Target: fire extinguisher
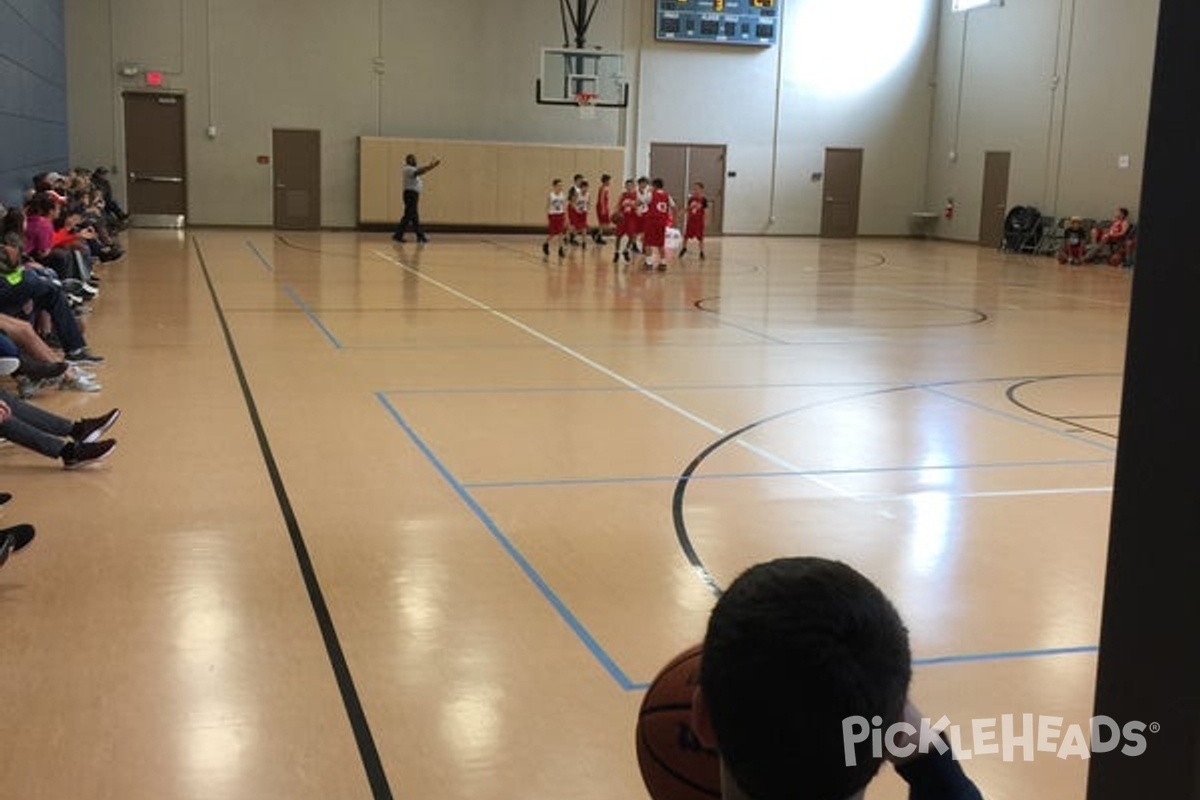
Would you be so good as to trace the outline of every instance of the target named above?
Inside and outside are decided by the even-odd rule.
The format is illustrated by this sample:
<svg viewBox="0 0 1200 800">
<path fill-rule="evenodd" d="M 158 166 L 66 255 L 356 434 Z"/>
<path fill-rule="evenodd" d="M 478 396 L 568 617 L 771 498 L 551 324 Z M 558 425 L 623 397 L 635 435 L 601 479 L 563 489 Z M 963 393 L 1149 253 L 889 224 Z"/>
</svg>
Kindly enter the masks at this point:
<svg viewBox="0 0 1200 800">
<path fill-rule="evenodd" d="M 947 220 L 951 220 L 954 218 L 955 208 L 954 198 L 948 198 L 943 210 L 943 217 Z"/>
</svg>

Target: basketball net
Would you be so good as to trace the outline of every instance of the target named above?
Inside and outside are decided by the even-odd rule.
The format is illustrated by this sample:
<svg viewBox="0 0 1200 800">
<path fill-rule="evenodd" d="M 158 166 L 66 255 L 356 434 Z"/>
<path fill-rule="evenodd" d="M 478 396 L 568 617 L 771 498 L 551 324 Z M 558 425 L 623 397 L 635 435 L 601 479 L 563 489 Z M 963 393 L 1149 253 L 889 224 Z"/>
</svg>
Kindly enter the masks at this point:
<svg viewBox="0 0 1200 800">
<path fill-rule="evenodd" d="M 580 92 L 576 94 L 576 101 L 578 106 L 581 119 L 596 119 L 596 104 L 598 97 L 596 93 L 586 92 Z"/>
</svg>

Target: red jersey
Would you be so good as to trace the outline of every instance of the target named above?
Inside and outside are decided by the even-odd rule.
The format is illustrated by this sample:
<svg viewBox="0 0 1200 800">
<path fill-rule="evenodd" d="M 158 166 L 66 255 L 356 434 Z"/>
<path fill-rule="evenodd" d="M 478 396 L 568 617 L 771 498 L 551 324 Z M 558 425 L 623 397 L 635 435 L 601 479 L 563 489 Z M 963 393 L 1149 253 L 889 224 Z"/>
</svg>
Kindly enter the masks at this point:
<svg viewBox="0 0 1200 800">
<path fill-rule="evenodd" d="M 608 185 L 601 184 L 599 188 L 596 203 L 596 214 L 601 223 L 607 224 L 611 220 L 610 197 L 610 190 Z"/>
<path fill-rule="evenodd" d="M 670 215 L 671 209 L 671 200 L 669 195 L 665 189 L 655 189 L 650 195 L 649 201 L 647 205 L 646 214 L 647 219 L 661 220 L 665 222 Z"/>
</svg>

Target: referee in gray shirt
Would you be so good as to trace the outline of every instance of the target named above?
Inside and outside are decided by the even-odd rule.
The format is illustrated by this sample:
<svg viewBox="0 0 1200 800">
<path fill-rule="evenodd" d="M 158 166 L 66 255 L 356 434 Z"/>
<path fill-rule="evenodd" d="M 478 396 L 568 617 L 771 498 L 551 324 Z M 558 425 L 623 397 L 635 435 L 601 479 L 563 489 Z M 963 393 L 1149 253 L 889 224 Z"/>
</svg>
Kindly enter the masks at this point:
<svg viewBox="0 0 1200 800">
<path fill-rule="evenodd" d="M 404 212 L 392 236 L 395 241 L 403 243 L 406 231 L 411 224 L 419 243 L 424 243 L 428 240 L 420 223 L 419 212 L 419 200 L 423 187 L 422 176 L 439 165 L 440 159 L 435 159 L 423 166 L 418 166 L 415 155 L 409 153 L 405 159 L 405 165 L 403 169 L 403 194 Z"/>
</svg>

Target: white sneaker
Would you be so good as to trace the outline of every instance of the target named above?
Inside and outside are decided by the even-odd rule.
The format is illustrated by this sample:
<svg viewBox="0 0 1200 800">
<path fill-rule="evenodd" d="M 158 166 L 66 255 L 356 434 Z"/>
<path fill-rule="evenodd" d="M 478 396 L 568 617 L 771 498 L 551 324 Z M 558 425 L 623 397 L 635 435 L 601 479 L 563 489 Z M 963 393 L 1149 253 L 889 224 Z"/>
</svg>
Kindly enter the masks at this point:
<svg viewBox="0 0 1200 800">
<path fill-rule="evenodd" d="M 67 390 L 93 393 L 101 391 L 102 387 L 94 378 L 88 377 L 78 374 L 69 374 L 63 376 L 60 380 L 59 386 L 60 390 Z"/>
</svg>

